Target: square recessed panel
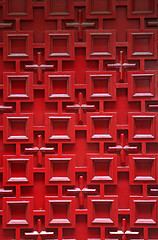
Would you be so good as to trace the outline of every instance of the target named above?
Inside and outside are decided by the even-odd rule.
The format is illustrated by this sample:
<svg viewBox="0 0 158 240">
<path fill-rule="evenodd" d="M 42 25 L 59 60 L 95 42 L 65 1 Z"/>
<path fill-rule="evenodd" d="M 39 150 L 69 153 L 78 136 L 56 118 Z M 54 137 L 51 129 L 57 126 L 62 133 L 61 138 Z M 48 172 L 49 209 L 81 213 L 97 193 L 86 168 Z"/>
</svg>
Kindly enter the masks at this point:
<svg viewBox="0 0 158 240">
<path fill-rule="evenodd" d="M 74 120 L 74 115 L 70 116 L 48 116 L 48 119 L 46 115 L 46 124 L 48 124 L 48 126 L 46 129 L 46 139 L 49 141 L 57 142 L 60 141 L 74 141 L 74 139 L 75 133 L 73 128 Z"/>
<path fill-rule="evenodd" d="M 114 31 L 107 32 L 103 31 L 102 32 L 94 31 L 87 31 L 87 36 L 86 38 L 88 43 L 86 49 L 87 60 L 92 58 L 96 59 L 101 58 L 105 59 L 109 58 L 114 59 L 116 54 L 115 44 L 116 40 L 116 32 Z"/>
<path fill-rule="evenodd" d="M 92 182 L 100 183 L 101 182 L 108 182 L 108 184 L 112 183 L 113 185 L 116 180 L 117 180 L 116 175 L 114 171 L 115 168 L 117 163 L 117 156 L 106 155 L 103 157 L 94 157 L 88 156 L 88 171 L 87 175 L 88 181 L 91 185 Z"/>
<path fill-rule="evenodd" d="M 143 224 L 144 222 L 144 221 L 149 224 L 150 222 L 151 224 L 155 223 L 154 219 L 152 218 L 155 204 L 156 201 L 152 202 L 144 201 L 146 202 L 141 202 L 135 201 L 136 209 L 136 223 L 139 224 Z M 145 208 L 145 212 L 144 210 Z"/>
<path fill-rule="evenodd" d="M 12 137 L 17 136 L 19 136 L 19 138 L 27 138 L 25 135 L 26 123 L 26 119 L 16 119 L 14 122 L 13 118 L 10 122 L 10 126 L 11 134 Z"/>
<path fill-rule="evenodd" d="M 93 53 L 91 54 L 108 54 L 106 55 L 110 54 L 108 52 L 109 47 L 108 49 L 109 45 L 109 38 L 104 36 L 99 36 L 97 37 L 93 37 L 93 41 L 92 39 L 93 43 L 92 48 Z"/>
<path fill-rule="evenodd" d="M 32 156 L 26 157 L 27 156 L 22 157 L 10 156 L 4 156 L 4 165 L 6 170 L 3 176 L 6 183 L 7 184 L 11 185 L 20 184 L 27 184 L 31 185 L 33 182 L 33 158 Z"/>
<path fill-rule="evenodd" d="M 8 182 L 13 181 L 26 182 L 29 180 L 26 177 L 26 172 L 27 162 L 19 161 L 15 163 L 16 162 L 11 162 L 10 160 L 9 165 L 11 172 L 11 176 L 8 180 Z"/>
<path fill-rule="evenodd" d="M 58 136 L 64 139 L 67 138 L 65 139 L 69 139 L 68 135 L 67 134 L 68 121 L 70 120 L 66 119 L 67 120 L 63 119 L 62 120 L 60 119 L 55 119 L 57 120 L 52 120 L 52 124 L 53 134 L 51 138 L 52 139 L 56 137 L 57 136 Z"/>
<path fill-rule="evenodd" d="M 63 19 L 68 18 L 72 18 L 73 10 L 73 5 L 71 1 L 72 0 L 58 0 L 60 1 L 52 0 L 48 0 L 47 3 L 46 5 L 45 3 L 45 14 L 46 18 L 53 19 L 59 19 L 57 18 Z"/>
<path fill-rule="evenodd" d="M 133 0 L 133 10 L 136 12 L 146 12 L 150 11 L 149 12 L 153 11 L 153 0 Z"/>
<path fill-rule="evenodd" d="M 52 99 L 70 99 L 74 98 L 74 87 L 73 89 L 74 81 L 74 74 L 73 72 L 68 74 L 68 73 L 61 72 L 63 73 L 59 74 L 61 73 L 55 74 L 49 74 L 49 72 L 46 76 L 46 92 L 45 97 L 46 101 L 52 101 Z"/>
<path fill-rule="evenodd" d="M 54 178 L 59 178 L 57 177 L 62 178 L 66 178 L 67 176 L 68 162 L 64 161 L 66 162 L 63 161 L 62 163 L 58 162 L 52 162 L 52 164 L 53 174 Z"/>
<path fill-rule="evenodd" d="M 114 0 L 87 0 L 87 12 L 89 15 L 93 15 L 93 17 L 97 17 L 97 15 L 104 15 L 104 18 L 110 18 L 114 17 L 115 13 L 115 4 Z"/>
<path fill-rule="evenodd" d="M 99 161 L 94 161 L 94 167 L 95 171 L 93 179 L 95 179 L 95 176 L 98 177 L 100 176 L 101 178 L 109 176 L 109 169 L 110 161 L 103 161 L 105 162 Z M 110 181 L 111 179 L 112 181 L 111 177 L 108 177 Z"/>
<path fill-rule="evenodd" d="M 4 131 L 4 141 L 6 141 L 6 143 L 11 142 L 20 142 L 18 141 L 27 142 L 32 142 L 33 137 L 32 126 L 33 123 L 32 122 L 33 119 L 32 118 L 33 116 L 32 115 L 26 116 L 21 116 L 17 117 L 14 115 L 10 116 L 12 115 L 6 116 L 8 115 L 4 115 L 4 121 L 6 125 L 6 131 Z"/>
<path fill-rule="evenodd" d="M 46 168 L 48 169 L 47 172 L 48 173 L 46 177 L 46 181 L 50 184 L 54 183 L 55 184 L 62 182 L 62 184 L 68 184 L 68 182 L 72 182 L 71 183 L 74 181 L 74 177 L 73 173 L 74 169 L 74 157 L 70 156 L 72 157 L 63 158 L 62 156 L 61 158 L 57 157 L 51 158 L 53 157 L 48 157 L 46 161 Z"/>
<path fill-rule="evenodd" d="M 51 223 L 56 222 L 54 221 L 59 221 L 64 222 L 67 223 L 65 222 L 69 223 L 69 220 L 67 218 L 67 214 L 69 206 L 68 208 L 67 204 L 55 203 L 57 204 L 52 204 L 53 219 L 52 219 Z"/>
<path fill-rule="evenodd" d="M 50 4 L 50 13 L 52 14 L 56 14 L 54 15 L 59 14 L 63 14 L 61 15 L 68 14 L 69 12 L 69 8 L 70 8 L 69 4 L 70 4 L 69 0 L 57 0 L 59 1 L 53 0 L 49 0 Z"/>
<path fill-rule="evenodd" d="M 154 29 L 151 33 L 151 31 L 138 32 L 140 31 L 131 32 L 133 31 L 128 31 L 128 37 L 129 47 L 127 48 L 127 52 L 128 58 L 132 59 L 133 58 L 139 59 L 142 58 L 149 59 L 151 58 L 156 59 L 157 57 L 157 49 L 156 45 L 157 33 Z"/>
<path fill-rule="evenodd" d="M 25 60 L 32 60 L 33 56 L 33 52 L 31 50 L 32 45 L 33 41 L 33 33 L 31 32 L 27 33 L 25 32 L 18 34 L 20 33 L 15 34 L 14 32 L 6 32 L 8 33 L 4 34 L 4 42 L 6 47 L 4 49 L 4 60 L 12 60 L 12 61 L 16 59 Z"/>
<path fill-rule="evenodd" d="M 94 119 L 93 117 L 93 133 L 94 133 L 92 138 L 97 138 L 98 135 L 98 138 L 103 138 L 101 137 L 105 138 L 103 137 L 111 138 L 110 134 L 108 134 L 109 132 L 109 122 L 110 120 L 105 118 L 103 119 L 104 118 L 98 119 L 100 118 L 96 119 L 98 118 Z"/>
<path fill-rule="evenodd" d="M 26 92 L 26 80 L 23 80 L 23 79 L 20 81 L 19 81 L 16 79 L 12 79 L 11 82 L 11 95 L 14 95 L 12 96 L 16 95 L 20 95 L 24 96 L 22 95 L 27 95 Z"/>
<path fill-rule="evenodd" d="M 129 78 L 129 89 L 128 94 L 129 92 L 130 99 L 137 98 L 153 98 L 155 95 L 155 73 L 149 72 L 145 72 L 147 73 L 138 74 L 140 73 L 130 73 L 128 74 Z"/>
<path fill-rule="evenodd" d="M 151 156 L 140 156 L 136 155 L 138 156 L 130 156 L 130 169 L 131 167 L 130 176 L 130 181 L 132 185 L 132 182 L 145 182 L 156 181 L 156 158 Z"/>
<path fill-rule="evenodd" d="M 52 93 L 53 91 L 56 96 L 56 94 L 59 95 L 57 94 L 62 95 L 63 93 L 63 95 L 67 94 L 67 79 L 61 79 L 61 81 L 57 80 L 59 79 L 54 79 L 52 82 Z"/>
<path fill-rule="evenodd" d="M 6 4 L 4 4 L 4 10 L 3 8 L 4 16 L 3 14 L 4 19 L 16 19 L 14 18 L 19 17 L 23 19 L 31 19 L 32 15 L 32 11 L 31 13 L 32 8 L 31 4 L 31 0 L 6 0 Z"/>
<path fill-rule="evenodd" d="M 58 199 L 54 199 L 47 197 L 46 198 L 46 213 L 48 217 L 47 216 L 46 222 L 46 226 L 50 226 L 49 227 L 53 225 L 56 226 L 65 226 L 65 224 L 68 228 L 69 224 L 72 228 L 73 224 L 74 226 L 75 214 L 73 214 L 74 208 L 74 199 L 67 199 L 67 198 L 63 200 Z"/>
<path fill-rule="evenodd" d="M 15 15 L 21 14 L 19 15 L 23 14 L 26 14 L 27 12 L 27 0 L 20 0 L 22 1 L 14 0 L 8 0 L 8 13 L 11 14 L 17 14 Z"/>
<path fill-rule="evenodd" d="M 134 36 L 134 46 L 133 51 L 134 51 L 133 55 L 144 55 L 142 54 L 152 55 L 153 51 L 152 49 L 152 45 L 150 44 L 151 40 L 151 35 L 145 36 L 147 35 L 136 35 L 138 36 Z"/>
<path fill-rule="evenodd" d="M 157 116 L 148 114 L 140 115 L 133 115 L 129 114 L 129 138 L 132 142 L 132 140 L 137 141 L 153 141 L 151 140 L 155 141 L 157 137 L 156 132 L 156 117 Z"/>
<path fill-rule="evenodd" d="M 68 201 L 64 202 L 65 201 L 59 202 L 61 201 L 57 202 L 52 202 L 52 201 L 50 202 L 51 206 L 52 213 L 53 217 L 50 223 L 53 224 L 53 223 L 56 224 L 56 223 L 63 224 L 69 224 L 70 222 L 68 215 L 69 205 L 71 201 L 70 200 L 67 202 Z"/>
<path fill-rule="evenodd" d="M 104 92 L 106 94 L 108 91 L 108 80 L 110 79 L 106 78 L 108 79 L 102 78 L 97 78 L 93 80 L 94 82 L 94 90 L 96 94 L 99 93 L 103 94 Z"/>
<path fill-rule="evenodd" d="M 27 220 L 25 220 L 26 211 L 27 205 L 29 203 L 16 203 L 18 204 L 14 203 L 16 204 L 10 204 L 10 212 L 12 219 L 8 222 L 9 226 L 11 223 L 12 225 L 18 223 L 19 223 L 20 220 L 21 224 L 28 224 Z"/>
<path fill-rule="evenodd" d="M 135 200 L 132 196 L 131 201 L 131 207 L 133 210 L 130 215 L 131 219 L 131 224 L 133 225 L 138 224 L 136 225 L 141 225 L 148 224 L 146 225 L 152 224 L 156 224 L 157 220 L 157 205 L 156 200 L 150 199 L 146 200 L 142 199 Z M 145 208 L 145 212 L 144 210 Z"/>
<path fill-rule="evenodd" d="M 112 225 L 117 223 L 117 219 L 114 217 L 117 211 L 117 203 L 116 199 L 91 199 L 91 197 L 88 197 L 88 225 L 91 226 L 98 226 L 103 224 L 107 226 L 112 226 Z"/>
<path fill-rule="evenodd" d="M 88 112 L 87 117 L 87 126 L 88 124 L 87 136 L 88 140 L 95 141 L 101 140 L 108 141 L 114 141 L 115 137 L 116 137 L 116 133 L 113 127 L 113 125 L 115 121 L 115 114 L 109 115 L 93 115 L 91 116 Z"/>
<path fill-rule="evenodd" d="M 27 42 L 26 41 L 26 37 L 17 38 L 15 37 L 13 38 L 11 38 L 10 41 L 11 49 L 10 47 L 8 54 L 9 52 L 9 56 L 14 55 L 14 56 L 18 55 L 19 57 L 22 56 L 26 56 L 28 55 L 26 51 Z"/>
<path fill-rule="evenodd" d="M 9 75 L 8 73 L 4 73 L 4 80 L 5 86 L 4 96 L 4 100 L 7 101 L 13 101 L 13 99 L 24 101 L 32 101 L 33 99 L 33 87 L 32 89 L 33 81 L 33 75 L 31 74 L 22 74 L 24 75 L 18 74 L 20 75 L 13 74 Z"/>
<path fill-rule="evenodd" d="M 5 210 L 5 213 L 3 217 L 3 225 L 4 229 L 6 226 L 9 227 L 22 226 L 26 228 L 27 227 L 32 227 L 33 221 L 33 203 L 31 198 L 27 199 L 24 198 L 22 201 L 21 199 L 17 201 L 16 202 L 15 198 L 5 198 L 3 202 Z"/>
<path fill-rule="evenodd" d="M 110 218 L 110 214 L 111 202 L 95 202 L 93 203 L 94 207 L 94 210 L 95 214 L 94 212 L 95 217 L 93 221 L 93 223 L 113 223 L 113 222 Z"/>
<path fill-rule="evenodd" d="M 110 74 L 98 74 L 94 72 L 95 73 L 87 73 L 87 77 L 86 75 L 87 81 L 87 93 L 90 99 L 93 98 L 103 98 L 107 101 L 108 101 L 110 97 L 110 99 L 115 99 L 116 97 L 116 92 L 114 88 L 114 87 L 116 83 L 115 78 L 115 73 L 113 72 L 108 73 Z"/>
<path fill-rule="evenodd" d="M 109 12 L 110 14 L 110 4 L 111 6 L 110 2 L 112 1 L 108 0 L 103 1 L 101 0 L 91 0 L 91 9 L 92 13 L 100 13 L 100 12 L 104 13 L 108 13 Z"/>
<path fill-rule="evenodd" d="M 135 119 L 135 134 L 138 135 L 143 135 L 148 134 L 148 136 L 151 132 L 151 129 L 152 119 L 146 119 L 142 118 L 144 119 Z"/>
<path fill-rule="evenodd" d="M 73 46 L 74 34 L 72 31 L 67 32 L 65 31 L 60 33 L 59 31 L 57 32 L 53 32 L 47 33 L 46 31 L 45 40 L 47 43 L 46 51 L 45 52 L 45 56 L 47 60 L 50 60 L 50 58 L 57 58 L 61 57 L 65 59 L 73 59 L 74 57 L 74 48 Z"/>
<path fill-rule="evenodd" d="M 128 16 L 131 17 L 145 16 L 150 17 L 156 17 L 157 10 L 156 9 L 156 4 L 157 4 L 156 0 L 127 0 L 128 2 Z"/>
<path fill-rule="evenodd" d="M 91 56 L 103 55 L 103 56 L 105 55 L 110 56 L 110 54 L 111 56 L 109 47 L 110 41 L 110 34 L 106 35 L 103 35 L 102 34 L 95 36 L 94 34 L 92 37 L 92 49 Z"/>
<path fill-rule="evenodd" d="M 21 57 L 25 57 L 25 56 L 27 57 L 28 56 L 27 47 L 27 36 L 10 36 L 9 38 L 10 48 L 8 50 L 8 56 Z"/>
<path fill-rule="evenodd" d="M 58 55 L 62 54 L 60 55 L 69 55 L 68 44 L 66 36 L 65 38 L 61 39 L 63 38 L 60 39 L 56 38 L 52 38 L 51 43 L 52 56 L 54 53 L 54 55 L 58 54 Z"/>
</svg>

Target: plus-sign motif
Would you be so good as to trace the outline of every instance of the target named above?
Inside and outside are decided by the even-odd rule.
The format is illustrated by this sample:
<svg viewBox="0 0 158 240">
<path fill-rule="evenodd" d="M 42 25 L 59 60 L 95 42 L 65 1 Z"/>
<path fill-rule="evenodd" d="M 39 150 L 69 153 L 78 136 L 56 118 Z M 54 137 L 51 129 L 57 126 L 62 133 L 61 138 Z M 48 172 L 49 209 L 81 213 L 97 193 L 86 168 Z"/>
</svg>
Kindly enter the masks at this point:
<svg viewBox="0 0 158 240">
<path fill-rule="evenodd" d="M 119 71 L 119 80 L 120 82 L 124 82 L 125 78 L 125 69 L 129 69 L 136 68 L 137 65 L 134 63 L 125 63 L 124 60 L 124 53 L 125 52 L 121 51 L 119 53 L 119 63 L 109 64 L 107 64 L 107 68 L 110 69 L 118 69 Z"/>
<path fill-rule="evenodd" d="M 115 232 L 110 231 L 109 234 L 111 237 L 123 237 L 120 239 L 125 240 L 130 239 L 132 236 L 132 238 L 135 237 L 139 235 L 139 232 L 133 232 L 129 230 L 127 230 L 127 222 L 126 218 L 123 218 L 122 221 L 122 230 L 119 230 Z"/>
<path fill-rule="evenodd" d="M 79 124 L 83 124 L 83 113 L 86 112 L 91 111 L 95 111 L 95 105 L 91 105 L 83 104 L 83 96 L 82 92 L 79 92 L 78 95 L 78 104 L 71 105 L 67 105 L 66 108 L 67 110 L 72 111 L 78 111 L 78 122 Z"/>
<path fill-rule="evenodd" d="M 108 151 L 111 152 L 116 152 L 116 151 L 120 152 L 121 160 L 121 165 L 125 165 L 126 163 L 126 152 L 136 152 L 138 151 L 138 147 L 136 146 L 131 146 L 125 145 L 125 134 L 120 134 L 120 140 L 121 144 L 114 147 L 108 147 Z"/>
<path fill-rule="evenodd" d="M 68 195 L 78 195 L 79 197 L 79 206 L 80 208 L 84 208 L 84 195 L 92 195 L 97 193 L 97 190 L 95 189 L 84 188 L 84 178 L 83 176 L 79 176 L 79 187 L 78 187 L 74 189 L 68 189 L 67 192 Z"/>
<path fill-rule="evenodd" d="M 37 222 L 37 230 L 32 232 L 26 232 L 25 234 L 25 238 L 29 238 L 33 239 L 40 240 L 51 238 L 54 238 L 54 232 L 50 232 L 44 231 L 42 229 L 42 223 L 41 219 L 38 219 Z"/>
<path fill-rule="evenodd" d="M 42 83 L 42 71 L 51 70 L 53 71 L 54 69 L 54 65 L 50 65 L 42 64 L 42 54 L 41 52 L 37 52 L 37 64 L 27 65 L 25 65 L 25 69 L 28 70 L 37 71 L 37 83 Z"/>
<path fill-rule="evenodd" d="M 83 29 L 88 27 L 89 28 L 95 27 L 95 23 L 91 22 L 83 22 L 83 12 L 82 10 L 78 10 L 78 22 L 66 23 L 66 27 L 69 28 L 77 28 L 78 30 L 78 40 L 81 41 L 83 40 Z"/>
<path fill-rule="evenodd" d="M 30 154 L 35 153 L 37 153 L 37 166 L 40 167 L 42 166 L 42 154 L 46 154 L 55 152 L 54 151 L 54 150 L 53 146 L 52 148 L 45 147 L 42 147 L 42 137 L 43 136 L 39 135 L 37 137 L 37 145 L 39 146 L 30 148 L 25 148 L 25 153 L 32 153 Z"/>
</svg>

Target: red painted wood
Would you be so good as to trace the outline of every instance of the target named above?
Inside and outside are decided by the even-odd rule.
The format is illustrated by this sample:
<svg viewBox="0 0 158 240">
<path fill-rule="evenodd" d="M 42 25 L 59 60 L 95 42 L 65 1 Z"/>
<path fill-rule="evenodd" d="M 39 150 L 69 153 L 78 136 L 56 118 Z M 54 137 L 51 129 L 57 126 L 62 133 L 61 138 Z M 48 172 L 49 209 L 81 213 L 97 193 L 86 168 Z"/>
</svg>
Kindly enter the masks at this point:
<svg viewBox="0 0 158 240">
<path fill-rule="evenodd" d="M 158 97 L 158 60 L 157 56 L 158 38 L 157 0 L 0 0 L 0 177 L 0 240 L 48 239 L 69 240 L 82 240 L 141 239 L 145 240 L 158 239 Z"/>
</svg>

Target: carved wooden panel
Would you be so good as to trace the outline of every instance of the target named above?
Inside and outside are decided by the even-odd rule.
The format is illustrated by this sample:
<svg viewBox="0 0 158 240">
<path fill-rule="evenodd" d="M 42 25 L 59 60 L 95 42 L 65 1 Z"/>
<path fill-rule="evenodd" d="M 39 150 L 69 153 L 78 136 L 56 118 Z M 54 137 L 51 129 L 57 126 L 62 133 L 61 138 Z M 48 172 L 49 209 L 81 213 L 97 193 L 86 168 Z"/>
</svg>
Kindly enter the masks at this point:
<svg viewBox="0 0 158 240">
<path fill-rule="evenodd" d="M 157 55 L 158 37 L 157 0 L 0 0 L 0 177 L 0 240 L 48 239 L 65 240 L 101 240 L 120 239 L 124 240 L 135 239 L 147 240 L 158 239 L 158 89 L 158 59 Z"/>
</svg>

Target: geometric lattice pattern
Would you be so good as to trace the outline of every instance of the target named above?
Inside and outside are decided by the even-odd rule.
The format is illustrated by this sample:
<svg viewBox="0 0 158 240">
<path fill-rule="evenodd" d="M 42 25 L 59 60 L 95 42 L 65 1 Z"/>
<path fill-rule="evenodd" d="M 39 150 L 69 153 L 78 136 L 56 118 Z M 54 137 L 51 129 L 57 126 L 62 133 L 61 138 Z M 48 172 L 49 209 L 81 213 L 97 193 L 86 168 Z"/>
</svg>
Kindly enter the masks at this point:
<svg viewBox="0 0 158 240">
<path fill-rule="evenodd" d="M 44 239 L 73 240 L 81 240 L 140 239 L 145 240 L 158 239 L 158 90 L 158 56 L 157 52 L 158 44 L 158 36 L 157 0 L 0 0 L 0 155 L 0 240 Z"/>
</svg>

